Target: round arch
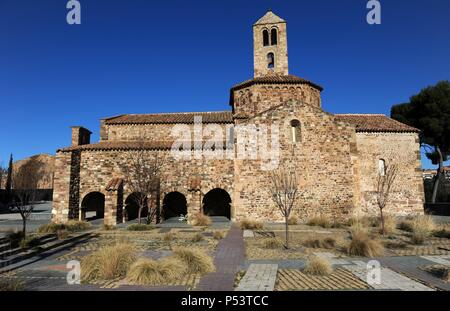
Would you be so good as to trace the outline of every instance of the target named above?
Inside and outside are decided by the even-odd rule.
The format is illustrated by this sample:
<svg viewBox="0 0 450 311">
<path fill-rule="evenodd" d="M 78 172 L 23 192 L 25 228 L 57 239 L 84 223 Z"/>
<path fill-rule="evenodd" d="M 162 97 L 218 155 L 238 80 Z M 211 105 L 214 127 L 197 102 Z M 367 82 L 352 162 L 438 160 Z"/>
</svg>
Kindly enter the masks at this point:
<svg viewBox="0 0 450 311">
<path fill-rule="evenodd" d="M 221 188 L 215 188 L 206 193 L 202 200 L 203 206 L 203 211 L 205 215 L 212 216 L 224 216 L 231 220 L 231 197 L 227 191 Z"/>
<path fill-rule="evenodd" d="M 86 194 L 83 199 L 81 205 L 81 220 L 91 220 L 104 218 L 105 208 L 105 195 L 100 192 L 91 192 Z M 95 216 L 91 214 L 91 212 L 95 212 Z"/>
<path fill-rule="evenodd" d="M 167 193 L 163 199 L 162 212 L 163 219 L 166 220 L 173 217 L 178 217 L 181 215 L 187 215 L 187 201 L 186 196 L 181 193 L 176 191 L 172 191 L 174 192 Z"/>
<path fill-rule="evenodd" d="M 139 205 L 138 203 L 140 198 L 142 194 L 138 192 L 134 192 L 134 193 L 129 194 L 125 201 L 124 211 L 124 215 L 125 221 L 130 221 L 138 218 L 139 214 Z M 148 203 L 146 199 L 145 205 L 141 213 L 141 217 L 144 218 L 148 216 Z"/>
</svg>

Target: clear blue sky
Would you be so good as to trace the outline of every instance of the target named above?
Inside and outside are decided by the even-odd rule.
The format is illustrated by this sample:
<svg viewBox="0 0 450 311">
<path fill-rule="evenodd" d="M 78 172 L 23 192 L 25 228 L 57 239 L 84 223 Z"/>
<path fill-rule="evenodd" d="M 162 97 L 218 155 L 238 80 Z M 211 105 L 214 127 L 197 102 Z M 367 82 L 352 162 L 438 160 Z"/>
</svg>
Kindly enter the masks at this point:
<svg viewBox="0 0 450 311">
<path fill-rule="evenodd" d="M 215 1 L 82 0 L 82 26 L 69 26 L 66 22 L 66 0 L 0 0 L 0 161 L 7 162 L 11 151 L 17 160 L 40 152 L 54 154 L 56 149 L 70 144 L 70 125 L 82 125 L 94 131 L 93 140 L 98 140 L 100 118 L 127 113 L 220 110 L 228 109 L 229 87 L 252 76 L 252 24 L 270 8 L 288 22 L 288 36 L 290 72 L 323 85 L 323 109 L 333 113 L 389 113 L 393 104 L 402 103 L 422 88 L 450 77 L 450 0 L 382 0 L 382 25 L 370 27 L 366 22 L 366 0 L 258 1 L 228 0 Z"/>
</svg>

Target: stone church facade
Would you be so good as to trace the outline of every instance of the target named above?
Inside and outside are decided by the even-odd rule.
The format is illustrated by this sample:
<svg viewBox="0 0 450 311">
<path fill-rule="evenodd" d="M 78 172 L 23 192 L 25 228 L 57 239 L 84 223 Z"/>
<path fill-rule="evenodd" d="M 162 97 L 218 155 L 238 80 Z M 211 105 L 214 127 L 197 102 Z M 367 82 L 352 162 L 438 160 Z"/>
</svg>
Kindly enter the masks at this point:
<svg viewBox="0 0 450 311">
<path fill-rule="evenodd" d="M 250 125 L 271 127 L 274 123 L 279 125 L 279 163 L 289 163 L 291 169 L 298 174 L 301 195 L 295 213 L 302 219 L 321 214 L 334 218 L 345 218 L 358 214 L 374 214 L 378 212 L 375 194 L 377 178 L 386 165 L 396 164 L 400 171 L 386 212 L 396 215 L 422 214 L 424 198 L 418 130 L 382 115 L 370 114 L 333 114 L 323 111 L 321 105 L 321 86 L 288 73 L 287 30 L 285 21 L 270 11 L 253 25 L 254 37 L 254 77 L 230 88 L 230 111 L 214 112 L 125 115 L 102 119 L 100 127 L 100 142 L 90 143 L 90 131 L 82 127 L 72 127 L 72 145 L 58 150 L 55 161 L 53 222 L 65 222 L 71 219 L 85 219 L 87 211 L 96 211 L 96 216 L 104 218 L 105 224 L 113 225 L 136 217 L 135 207 L 130 199 L 131 191 L 125 181 L 124 168 L 134 153 L 141 149 L 149 158 L 157 156 L 165 159 L 160 178 L 160 187 L 149 199 L 149 207 L 158 209 L 157 222 L 181 214 L 200 212 L 215 216 L 224 216 L 233 220 L 248 218 L 266 221 L 281 221 L 281 215 L 272 203 L 270 195 L 270 171 L 261 169 L 264 159 L 235 157 L 176 159 L 172 153 L 174 141 L 173 128 L 179 125 L 194 130 L 196 118 L 201 118 L 203 126 L 214 125 L 229 134 L 238 126 Z M 235 155 L 238 138 L 230 134 L 221 148 Z M 194 151 L 208 139 L 202 137 L 200 142 L 194 141 L 190 148 Z"/>
</svg>

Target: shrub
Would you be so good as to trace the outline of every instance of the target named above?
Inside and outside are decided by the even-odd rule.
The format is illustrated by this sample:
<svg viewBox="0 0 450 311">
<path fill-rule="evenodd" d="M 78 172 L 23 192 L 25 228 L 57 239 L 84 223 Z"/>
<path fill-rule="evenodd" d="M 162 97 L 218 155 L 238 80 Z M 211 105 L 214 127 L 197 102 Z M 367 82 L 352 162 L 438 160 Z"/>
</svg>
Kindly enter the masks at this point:
<svg viewBox="0 0 450 311">
<path fill-rule="evenodd" d="M 349 255 L 357 256 L 372 257 L 381 256 L 384 252 L 384 248 L 382 244 L 381 244 L 379 240 L 370 238 L 366 233 L 360 231 L 352 234 L 352 239 L 349 245 L 347 250 Z"/>
<path fill-rule="evenodd" d="M 19 246 L 24 249 L 29 248 L 31 248 L 39 245 L 39 239 L 35 237 L 29 236 L 28 236 L 19 241 Z"/>
<path fill-rule="evenodd" d="M 58 230 L 57 233 L 57 237 L 59 240 L 63 240 L 67 238 L 69 235 L 68 231 L 66 230 Z"/>
<path fill-rule="evenodd" d="M 214 231 L 213 236 L 214 239 L 219 240 L 223 239 L 225 235 L 226 234 L 222 231 Z"/>
<path fill-rule="evenodd" d="M 262 222 L 257 221 L 253 220 L 244 219 L 240 221 L 240 225 L 241 229 L 246 230 L 261 230 L 263 229 L 263 225 Z"/>
<path fill-rule="evenodd" d="M 197 233 L 192 237 L 191 241 L 195 243 L 195 242 L 199 242 L 204 240 L 204 238 L 203 234 L 199 233 Z"/>
<path fill-rule="evenodd" d="M 66 230 L 70 232 L 77 232 L 89 230 L 91 228 L 91 224 L 85 221 L 83 221 L 69 220 L 65 225 Z"/>
<path fill-rule="evenodd" d="M 397 226 L 397 220 L 396 218 L 392 216 L 387 214 L 388 215 L 384 215 L 384 224 L 385 234 L 390 234 L 394 233 Z M 376 217 L 375 219 L 374 217 L 373 225 L 380 228 L 380 234 L 381 232 L 381 219 L 380 217 Z"/>
<path fill-rule="evenodd" d="M 288 222 L 289 225 L 298 225 L 299 221 L 299 218 L 295 215 L 293 215 L 289 217 Z"/>
<path fill-rule="evenodd" d="M 353 222 L 350 227 L 350 231 L 352 235 L 368 235 L 368 232 L 369 230 L 365 221 L 355 221 L 357 222 Z"/>
<path fill-rule="evenodd" d="M 328 237 L 329 238 L 321 239 L 309 239 L 305 240 L 302 244 L 307 247 L 314 248 L 318 248 L 331 249 L 335 247 L 336 246 L 336 242 L 334 238 Z"/>
<path fill-rule="evenodd" d="M 268 238 L 263 241 L 263 247 L 269 249 L 275 249 L 280 248 L 283 246 L 283 242 L 279 240 L 280 239 L 273 237 L 275 238 Z"/>
<path fill-rule="evenodd" d="M 127 274 L 127 279 L 128 281 L 138 285 L 151 285 L 155 286 L 160 285 L 166 285 L 174 282 L 186 273 L 187 269 L 183 262 L 176 258 L 172 257 L 168 257 L 159 261 L 141 258 L 131 266 Z"/>
<path fill-rule="evenodd" d="M 0 292 L 7 291 L 20 291 L 24 289 L 24 284 L 20 281 L 16 279 L 6 278 L 4 279 L 0 279 Z"/>
<path fill-rule="evenodd" d="M 431 217 L 432 216 L 426 216 L 420 215 L 422 216 L 417 216 L 412 222 L 412 232 L 411 239 L 412 243 L 416 244 L 420 244 L 424 243 L 425 239 L 429 237 L 432 233 L 435 227 L 435 225 Z"/>
<path fill-rule="evenodd" d="M 201 250 L 193 248 L 179 247 L 173 250 L 174 257 L 182 261 L 187 269 L 187 273 L 193 273 L 206 274 L 214 271 L 215 268 L 212 257 L 207 254 Z"/>
<path fill-rule="evenodd" d="M 196 213 L 190 217 L 190 223 L 194 226 L 210 226 L 212 222 L 211 218 L 208 216 L 201 213 Z"/>
<path fill-rule="evenodd" d="M 322 275 L 320 276 L 331 274 L 333 270 L 330 264 L 326 259 L 315 256 L 312 256 L 307 260 L 305 268 L 303 270 L 304 273 L 314 275 Z"/>
<path fill-rule="evenodd" d="M 52 223 L 48 223 L 41 226 L 37 229 L 37 233 L 43 234 L 50 233 L 57 233 L 58 230 L 63 230 L 65 229 L 65 225 L 63 224 Z"/>
<path fill-rule="evenodd" d="M 330 220 L 327 216 L 323 215 L 319 215 L 309 219 L 307 223 L 310 226 L 317 226 L 325 228 L 331 228 L 332 224 Z"/>
<path fill-rule="evenodd" d="M 176 235 L 176 234 L 172 232 L 168 232 L 163 235 L 163 241 L 169 242 L 175 240 L 177 236 Z"/>
<path fill-rule="evenodd" d="M 127 271 L 130 266 L 136 259 L 134 248 L 129 244 L 115 244 L 117 245 L 103 247 L 90 255 L 82 259 L 81 264 L 81 276 L 83 281 L 106 280 L 125 276 Z"/>
<path fill-rule="evenodd" d="M 155 226 L 151 224 L 132 224 L 128 226 L 127 225 L 127 230 L 130 231 L 150 231 L 156 228 L 155 227 Z"/>
<path fill-rule="evenodd" d="M 412 221 L 410 220 L 404 220 L 400 222 L 399 222 L 397 226 L 398 229 L 408 232 L 412 232 Z"/>
</svg>

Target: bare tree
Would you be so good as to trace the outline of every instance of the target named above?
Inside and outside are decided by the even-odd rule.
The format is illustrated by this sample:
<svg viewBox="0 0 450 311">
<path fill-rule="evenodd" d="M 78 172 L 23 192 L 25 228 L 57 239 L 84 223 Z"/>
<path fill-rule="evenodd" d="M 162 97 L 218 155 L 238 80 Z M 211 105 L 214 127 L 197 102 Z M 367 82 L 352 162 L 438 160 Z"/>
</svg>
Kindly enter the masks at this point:
<svg viewBox="0 0 450 311">
<path fill-rule="evenodd" d="M 2 189 L 3 185 L 3 181 L 5 175 L 6 177 L 7 171 L 3 166 L 3 163 L 0 163 L 0 189 Z"/>
<path fill-rule="evenodd" d="M 37 190 L 39 181 L 42 176 L 45 164 L 37 159 L 31 159 L 18 168 L 13 170 L 12 178 L 13 190 L 13 197 L 11 201 L 11 208 L 18 211 L 20 213 L 22 220 L 22 227 L 23 235 L 26 236 L 26 230 L 27 222 L 34 209 L 37 196 Z"/>
<path fill-rule="evenodd" d="M 381 232 L 384 236 L 385 232 L 385 228 L 384 224 L 385 224 L 383 211 L 386 205 L 388 204 L 393 185 L 397 177 L 398 172 L 398 168 L 396 164 L 389 165 L 385 162 L 384 168 L 382 168 L 378 174 L 377 181 L 377 185 L 376 194 L 377 204 L 380 210 Z"/>
<path fill-rule="evenodd" d="M 124 166 L 125 181 L 131 192 L 131 200 L 138 205 L 138 222 L 140 225 L 142 212 L 144 208 L 148 208 L 147 222 L 150 223 L 155 218 L 157 212 L 156 207 L 149 206 L 149 199 L 159 191 L 160 183 L 160 175 L 163 165 L 163 159 L 157 154 L 152 155 L 147 152 L 144 147 L 144 143 L 140 143 L 138 149 L 138 150 L 132 152 L 129 159 L 129 165 Z"/>
<path fill-rule="evenodd" d="M 273 171 L 270 176 L 271 182 L 269 186 L 272 199 L 282 214 L 285 220 L 285 248 L 288 249 L 289 247 L 289 218 L 293 209 L 295 208 L 298 197 L 299 192 L 297 178 L 296 173 L 287 169 L 283 167 L 277 170 Z"/>
</svg>

